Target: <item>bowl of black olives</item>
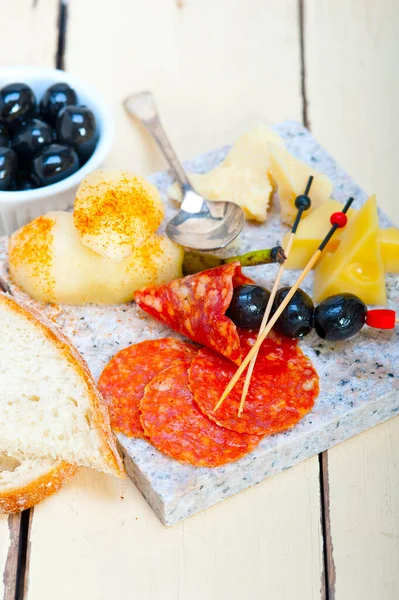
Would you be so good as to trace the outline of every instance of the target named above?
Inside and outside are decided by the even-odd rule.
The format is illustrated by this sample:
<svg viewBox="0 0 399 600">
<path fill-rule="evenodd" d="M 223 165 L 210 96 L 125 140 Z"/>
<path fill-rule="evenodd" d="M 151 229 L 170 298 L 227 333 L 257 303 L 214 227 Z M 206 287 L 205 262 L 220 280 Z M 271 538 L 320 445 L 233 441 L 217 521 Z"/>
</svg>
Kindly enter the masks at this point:
<svg viewBox="0 0 399 600">
<path fill-rule="evenodd" d="M 64 210 L 73 204 L 76 189 L 82 179 L 89 173 L 102 165 L 112 143 L 113 131 L 112 117 L 106 104 L 94 90 L 70 74 L 56 69 L 35 67 L 10 67 L 0 69 L 0 235 L 9 234 L 33 218 L 50 210 Z"/>
</svg>

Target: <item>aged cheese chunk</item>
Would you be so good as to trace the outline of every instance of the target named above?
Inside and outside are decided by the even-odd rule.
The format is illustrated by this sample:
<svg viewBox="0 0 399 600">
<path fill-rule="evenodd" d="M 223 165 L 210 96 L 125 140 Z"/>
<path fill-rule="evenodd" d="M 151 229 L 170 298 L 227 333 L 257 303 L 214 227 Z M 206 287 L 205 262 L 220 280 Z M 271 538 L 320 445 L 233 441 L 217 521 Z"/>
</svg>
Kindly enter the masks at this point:
<svg viewBox="0 0 399 600">
<path fill-rule="evenodd" d="M 223 162 L 217 167 L 205 174 L 190 174 L 190 180 L 194 188 L 205 197 L 211 200 L 231 201 L 242 207 L 247 219 L 261 222 L 265 222 L 273 189 L 271 179 L 268 173 L 270 169 L 269 142 L 271 142 L 277 147 L 284 149 L 284 144 L 281 138 L 266 126 L 262 125 L 243 134 L 235 143 Z M 168 190 L 168 194 L 171 199 L 180 202 L 182 198 L 180 188 L 174 183 Z"/>
<path fill-rule="evenodd" d="M 285 264 L 287 269 L 303 269 L 306 265 L 311 257 L 314 253 L 331 226 L 330 221 L 331 214 L 342 210 L 343 204 L 330 198 L 309 214 L 304 216 L 298 227 L 293 246 Z M 334 252 L 338 246 L 342 234 L 344 230 L 338 230 L 328 244 L 326 248 L 326 252 Z M 289 232 L 284 236 L 282 246 L 286 247 L 288 242 Z M 357 212 L 351 208 L 348 212 L 348 218 L 351 219 Z"/>
<path fill-rule="evenodd" d="M 296 197 L 304 192 L 310 175 L 314 175 L 314 178 L 309 195 L 312 201 L 313 208 L 315 208 L 330 198 L 332 190 L 332 183 L 326 175 L 318 173 L 308 165 L 295 158 L 286 149 L 280 148 L 269 142 L 269 148 L 271 164 L 270 173 L 276 185 L 280 203 L 281 215 L 281 220 L 286 223 L 291 225 L 293 222 L 297 213 L 294 202 Z"/>
<path fill-rule="evenodd" d="M 223 162 L 224 166 L 235 166 L 246 167 L 257 170 L 269 171 L 270 163 L 269 142 L 278 148 L 285 149 L 284 143 L 281 137 L 263 124 L 255 128 L 242 134 L 236 141 Z"/>
<path fill-rule="evenodd" d="M 386 271 L 395 273 L 399 273 L 399 229 L 395 227 L 380 230 L 380 236 L 382 257 Z"/>
<path fill-rule="evenodd" d="M 315 269 L 314 292 L 314 301 L 318 302 L 331 295 L 344 292 L 352 293 L 358 296 L 367 304 L 385 304 L 386 300 L 385 272 L 381 254 L 379 235 L 376 196 L 371 196 L 353 219 L 349 221 L 342 234 L 340 245 L 334 253 L 327 253 Z"/>
</svg>

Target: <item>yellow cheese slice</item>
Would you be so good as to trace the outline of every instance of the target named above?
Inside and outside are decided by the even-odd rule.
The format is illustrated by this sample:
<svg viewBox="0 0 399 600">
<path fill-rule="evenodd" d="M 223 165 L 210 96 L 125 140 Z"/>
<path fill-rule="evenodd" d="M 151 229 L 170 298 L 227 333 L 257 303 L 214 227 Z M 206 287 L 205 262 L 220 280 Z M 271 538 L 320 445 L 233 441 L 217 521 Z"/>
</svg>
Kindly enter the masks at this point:
<svg viewBox="0 0 399 600">
<path fill-rule="evenodd" d="M 352 293 L 358 296 L 367 304 L 376 304 L 383 305 L 386 301 L 385 272 L 381 256 L 376 197 L 372 195 L 359 211 L 353 220 L 349 221 L 342 234 L 340 245 L 334 253 L 327 253 L 315 269 L 314 292 L 313 300 L 319 302 L 331 295 L 345 292 Z"/>
<path fill-rule="evenodd" d="M 399 229 L 395 227 L 390 228 L 380 230 L 381 251 L 385 269 L 388 272 L 399 273 Z"/>
<path fill-rule="evenodd" d="M 342 211 L 343 204 L 333 199 L 329 199 L 309 214 L 304 216 L 299 225 L 293 246 L 286 262 L 286 269 L 303 270 L 311 257 L 321 242 L 328 229 L 330 221 L 330 217 L 333 212 Z M 394 227 L 386 229 L 380 229 L 379 232 L 382 258 L 385 271 L 395 273 L 399 272 L 399 229 Z M 340 229 L 335 234 L 326 247 L 326 252 L 333 252 L 338 248 L 344 229 Z M 352 220 L 357 213 L 357 209 L 349 209 L 348 214 L 349 220 Z M 290 232 L 286 232 L 281 245 L 285 248 L 287 245 Z"/>
<path fill-rule="evenodd" d="M 272 143 L 269 143 L 269 149 L 271 165 L 270 169 L 270 173 L 276 185 L 280 203 L 281 215 L 282 221 L 291 225 L 295 218 L 297 211 L 294 202 L 296 197 L 304 192 L 310 175 L 314 175 L 314 178 L 309 195 L 312 201 L 313 208 L 315 208 L 330 198 L 332 190 L 332 183 L 326 175 L 317 172 L 308 165 L 295 158 L 286 150 L 278 147 Z"/>
<path fill-rule="evenodd" d="M 298 227 L 293 246 L 285 264 L 287 269 L 304 269 L 306 265 L 318 247 L 331 226 L 330 221 L 330 216 L 335 212 L 342 211 L 343 204 L 333 199 L 328 199 L 309 214 L 305 214 Z M 326 252 L 334 252 L 338 246 L 344 229 L 340 229 L 335 234 L 326 247 Z M 282 247 L 286 248 L 290 232 L 283 237 Z M 354 209 L 349 209 L 347 218 L 352 219 L 356 212 Z"/>
</svg>

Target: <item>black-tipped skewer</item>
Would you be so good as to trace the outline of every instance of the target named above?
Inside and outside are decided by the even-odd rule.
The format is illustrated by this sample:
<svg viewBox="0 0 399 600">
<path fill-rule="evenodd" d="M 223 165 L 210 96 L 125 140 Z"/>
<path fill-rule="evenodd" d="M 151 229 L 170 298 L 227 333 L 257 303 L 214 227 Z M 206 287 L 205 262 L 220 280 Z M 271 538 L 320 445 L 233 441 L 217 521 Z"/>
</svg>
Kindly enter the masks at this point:
<svg viewBox="0 0 399 600">
<path fill-rule="evenodd" d="M 311 200 L 308 195 L 313 181 L 313 176 L 310 176 L 305 189 L 304 194 L 298 196 L 295 200 L 295 205 L 297 209 L 297 214 L 293 224 L 286 248 L 283 250 L 287 259 L 289 257 L 296 235 L 297 229 L 304 211 L 307 211 L 311 205 Z M 267 324 L 280 283 L 283 274 L 285 269 L 285 263 L 281 263 L 266 307 L 259 331 L 258 337 L 262 334 Z M 240 404 L 238 412 L 238 417 L 242 414 L 252 375 L 256 361 L 258 352 L 256 352 L 253 357 L 249 365 L 243 388 Z"/>
<path fill-rule="evenodd" d="M 218 410 L 237 382 L 253 358 L 257 356 L 260 347 L 263 342 L 277 321 L 281 314 L 287 306 L 305 278 L 318 261 L 322 252 L 337 229 L 345 227 L 347 220 L 346 214 L 353 201 L 353 198 L 349 198 L 342 211 L 331 214 L 330 221 L 332 226 L 327 234 L 307 264 L 305 268 L 295 283 L 291 288 L 263 330 L 259 335 L 254 345 L 245 358 L 229 383 L 221 397 L 215 406 L 214 411 Z M 245 401 L 241 397 L 240 410 L 242 413 L 242 408 Z M 246 389 L 249 389 L 250 378 Z"/>
</svg>

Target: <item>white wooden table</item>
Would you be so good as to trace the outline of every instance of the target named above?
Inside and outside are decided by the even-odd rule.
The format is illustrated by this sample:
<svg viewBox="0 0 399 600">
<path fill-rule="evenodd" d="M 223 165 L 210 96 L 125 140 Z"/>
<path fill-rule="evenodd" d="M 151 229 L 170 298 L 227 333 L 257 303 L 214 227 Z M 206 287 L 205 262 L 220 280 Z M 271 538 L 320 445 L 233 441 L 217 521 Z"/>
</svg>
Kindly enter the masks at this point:
<svg viewBox="0 0 399 600">
<path fill-rule="evenodd" d="M 109 164 L 146 174 L 166 167 L 156 147 L 125 117 L 120 102 L 128 93 L 148 88 L 156 94 L 163 119 L 183 159 L 234 140 L 244 129 L 261 121 L 270 123 L 289 118 L 301 119 L 365 189 L 377 193 L 380 205 L 399 224 L 398 178 L 399 150 L 399 125 L 398 112 L 399 0 L 105 0 L 71 0 L 68 6 L 53 0 L 0 0 L 0 63 L 58 65 L 91 82 L 113 107 L 118 131 Z M 7 600 L 84 600 L 237 600 L 245 597 L 254 600 L 398 600 L 399 588 L 399 418 L 396 418 L 172 528 L 164 529 L 132 484 L 84 471 L 58 494 L 22 517 L 0 517 L 0 572 L 6 569 L 0 585 L 0 598 Z"/>
</svg>

